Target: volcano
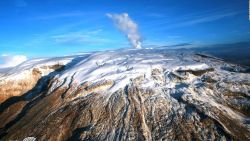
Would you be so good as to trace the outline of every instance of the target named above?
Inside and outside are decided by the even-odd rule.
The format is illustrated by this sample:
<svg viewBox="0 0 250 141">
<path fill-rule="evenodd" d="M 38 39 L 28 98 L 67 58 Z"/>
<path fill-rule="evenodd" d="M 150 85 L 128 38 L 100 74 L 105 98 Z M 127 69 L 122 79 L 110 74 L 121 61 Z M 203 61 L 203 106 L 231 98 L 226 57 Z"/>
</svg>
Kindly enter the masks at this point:
<svg viewBox="0 0 250 141">
<path fill-rule="evenodd" d="M 76 55 L 50 58 L 42 58 L 29 60 L 8 70 L 2 71 L 0 78 L 0 140 L 22 140 L 28 137 L 32 137 L 38 140 L 141 140 L 240 140 L 245 141 L 250 139 L 250 79 L 249 68 L 226 62 L 219 58 L 184 50 L 170 50 L 162 48 L 151 49 L 147 48 L 144 49 L 125 49 L 110 51 L 84 53 Z"/>
</svg>

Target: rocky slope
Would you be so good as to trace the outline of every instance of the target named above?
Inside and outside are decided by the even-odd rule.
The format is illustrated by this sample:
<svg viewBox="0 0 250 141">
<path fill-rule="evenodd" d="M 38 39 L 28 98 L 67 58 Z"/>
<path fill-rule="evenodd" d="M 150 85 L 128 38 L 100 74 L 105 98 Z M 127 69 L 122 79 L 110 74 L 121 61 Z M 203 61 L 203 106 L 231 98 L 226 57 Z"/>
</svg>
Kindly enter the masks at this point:
<svg viewBox="0 0 250 141">
<path fill-rule="evenodd" d="M 250 78 L 249 69 L 225 62 L 217 58 L 185 51 L 160 49 L 141 49 L 137 50 L 126 50 L 99 52 L 64 57 L 29 60 L 5 73 L 0 78 L 0 140 L 22 140 L 27 137 L 34 137 L 38 140 L 149 140 L 240 140 L 245 141 L 250 139 Z"/>
</svg>

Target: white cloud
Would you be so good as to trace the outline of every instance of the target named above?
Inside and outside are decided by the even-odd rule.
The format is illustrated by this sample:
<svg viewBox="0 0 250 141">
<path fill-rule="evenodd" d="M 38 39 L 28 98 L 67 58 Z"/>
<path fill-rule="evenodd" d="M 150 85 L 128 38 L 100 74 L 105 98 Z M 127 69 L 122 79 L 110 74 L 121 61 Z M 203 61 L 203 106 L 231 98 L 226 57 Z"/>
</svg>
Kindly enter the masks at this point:
<svg viewBox="0 0 250 141">
<path fill-rule="evenodd" d="M 54 42 L 58 44 L 103 44 L 112 42 L 112 41 L 108 39 L 101 36 L 100 33 L 104 30 L 100 29 L 96 29 L 98 30 L 85 31 L 73 32 L 62 34 L 53 35 L 50 37 L 53 41 Z"/>
<path fill-rule="evenodd" d="M 118 28 L 120 30 L 127 35 L 127 37 L 130 42 L 134 48 L 141 48 L 141 37 L 138 31 L 138 27 L 136 23 L 131 19 L 127 13 L 117 14 L 111 14 L 110 13 L 106 14 L 108 17 L 112 19 L 115 24 Z"/>
<path fill-rule="evenodd" d="M 210 23 L 224 19 L 232 19 L 237 16 L 240 15 L 244 14 L 244 11 L 240 10 L 236 10 L 224 7 L 225 8 L 216 9 L 204 10 L 204 11 L 188 13 L 181 13 L 176 16 L 172 18 L 169 18 L 169 16 L 166 16 L 158 19 L 157 22 L 150 23 L 146 24 L 146 27 L 144 24 L 144 27 L 150 29 L 154 29 L 154 31 L 160 31 L 168 29 L 173 29 L 183 27 L 188 27 L 198 25 L 200 24 L 201 25 L 205 23 Z"/>
<path fill-rule="evenodd" d="M 219 20 L 225 18 L 234 16 L 240 13 L 238 12 L 229 12 L 231 13 L 216 14 L 212 14 L 207 16 L 203 16 L 195 19 L 191 19 L 187 21 L 185 21 L 182 23 L 175 25 L 176 26 L 187 26 L 194 25 L 202 23 L 211 22 Z"/>
<path fill-rule="evenodd" d="M 12 55 L 14 56 L 10 55 L 2 54 L 1 56 L 0 54 L 0 59 L 2 63 L 1 65 L 0 63 L 0 68 L 4 68 L 13 67 L 18 65 L 27 60 L 27 57 L 23 55 Z"/>
<path fill-rule="evenodd" d="M 47 15 L 36 17 L 33 19 L 40 20 L 49 20 L 61 18 L 76 17 L 80 17 L 85 16 L 89 13 L 85 13 L 76 11 L 76 12 L 65 13 L 61 13 L 57 14 Z"/>
</svg>

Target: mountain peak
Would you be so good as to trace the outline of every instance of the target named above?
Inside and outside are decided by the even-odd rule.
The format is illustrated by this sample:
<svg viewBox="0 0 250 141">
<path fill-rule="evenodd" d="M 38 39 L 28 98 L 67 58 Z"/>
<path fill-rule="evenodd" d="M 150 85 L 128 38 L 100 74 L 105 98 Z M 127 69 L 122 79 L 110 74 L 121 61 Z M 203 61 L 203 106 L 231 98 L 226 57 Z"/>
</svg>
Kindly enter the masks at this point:
<svg viewBox="0 0 250 141">
<path fill-rule="evenodd" d="M 0 104 L 0 114 L 2 129 L 1 138 L 5 140 L 14 139 L 23 139 L 30 136 L 43 140 L 71 140 L 76 139 L 83 140 L 87 139 L 96 140 L 184 140 L 193 138 L 197 140 L 231 140 L 235 139 L 250 140 L 249 116 L 250 76 L 246 68 L 225 62 L 217 58 L 192 52 L 177 50 L 160 49 L 134 49 L 99 52 L 82 54 L 70 56 L 29 60 L 10 70 L 0 77 Z"/>
</svg>

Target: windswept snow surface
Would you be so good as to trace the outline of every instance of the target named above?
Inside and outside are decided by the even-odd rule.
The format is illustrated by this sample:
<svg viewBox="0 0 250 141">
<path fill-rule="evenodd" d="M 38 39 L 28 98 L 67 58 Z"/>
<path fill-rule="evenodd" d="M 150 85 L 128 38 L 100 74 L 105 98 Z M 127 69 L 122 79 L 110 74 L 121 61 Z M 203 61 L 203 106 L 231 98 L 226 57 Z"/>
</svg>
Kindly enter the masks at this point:
<svg viewBox="0 0 250 141">
<path fill-rule="evenodd" d="M 120 88 L 122 88 L 129 84 L 131 80 L 141 76 L 145 77 L 144 85 L 150 87 L 156 85 L 151 80 L 151 76 L 152 70 L 157 69 L 163 70 L 165 74 L 166 73 L 178 71 L 197 71 L 206 70 L 212 67 L 220 71 L 221 66 L 226 65 L 222 62 L 218 64 L 208 59 L 206 61 L 200 61 L 198 56 L 196 56 L 193 52 L 189 52 L 177 50 L 155 49 L 130 49 L 126 50 L 121 50 L 100 52 L 90 53 L 85 53 L 78 55 L 69 56 L 52 58 L 43 58 L 30 60 L 23 63 L 10 70 L 2 75 L 1 79 L 21 78 L 28 77 L 24 75 L 33 69 L 31 68 L 41 68 L 45 66 L 50 66 L 58 64 L 66 66 L 66 70 L 56 76 L 62 83 L 66 80 L 65 86 L 66 85 L 71 82 L 67 79 L 72 77 L 74 82 L 78 84 L 82 84 L 86 82 L 91 82 L 93 83 L 101 81 L 108 80 L 114 81 L 114 85 L 110 90 L 114 92 Z M 250 80 L 248 77 L 244 79 Z M 62 85 L 58 83 L 57 86 Z"/>
<path fill-rule="evenodd" d="M 81 55 L 62 58 L 40 59 L 32 60 L 23 64 L 12 70 L 13 71 L 19 70 L 19 72 L 28 68 L 51 65 L 59 63 L 60 64 L 68 64 L 67 68 L 64 72 L 57 76 L 61 81 L 68 80 L 69 76 L 73 76 L 74 82 L 80 84 L 87 82 L 91 82 L 93 83 L 106 80 L 110 80 L 115 81 L 114 85 L 110 90 L 114 92 L 115 91 L 126 86 L 126 85 L 130 83 L 130 80 L 134 79 L 140 76 L 144 76 L 146 79 L 145 84 L 151 83 L 151 73 L 153 69 L 162 69 L 167 72 L 167 71 L 182 70 L 200 70 L 209 68 L 209 66 L 203 63 L 200 63 L 193 60 L 191 54 L 187 54 L 186 58 L 183 57 L 183 53 L 179 54 L 175 51 L 156 50 L 150 49 L 143 49 L 139 50 L 135 49 L 129 50 L 124 50 L 101 52 L 97 52 L 97 53 Z M 66 81 L 65 85 L 69 85 L 70 81 Z"/>
</svg>

